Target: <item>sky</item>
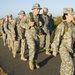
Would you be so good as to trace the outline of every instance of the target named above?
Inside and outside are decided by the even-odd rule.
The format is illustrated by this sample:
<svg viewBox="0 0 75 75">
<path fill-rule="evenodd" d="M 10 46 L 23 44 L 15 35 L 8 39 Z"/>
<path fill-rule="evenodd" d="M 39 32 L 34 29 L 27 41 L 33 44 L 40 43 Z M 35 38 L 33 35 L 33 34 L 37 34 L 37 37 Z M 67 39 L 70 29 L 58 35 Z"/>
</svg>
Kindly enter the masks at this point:
<svg viewBox="0 0 75 75">
<path fill-rule="evenodd" d="M 42 9 L 45 7 L 47 7 L 49 11 L 50 14 L 51 12 L 54 17 L 57 16 L 62 16 L 63 12 L 63 8 L 73 8 L 75 12 L 75 0 L 0 0 L 0 18 L 2 18 L 6 16 L 7 15 L 12 14 L 14 18 L 18 16 L 19 11 L 24 10 L 26 14 L 30 12 L 32 12 L 32 10 L 33 4 L 38 3 L 39 3 Z M 42 10 L 39 12 L 42 13 Z"/>
</svg>

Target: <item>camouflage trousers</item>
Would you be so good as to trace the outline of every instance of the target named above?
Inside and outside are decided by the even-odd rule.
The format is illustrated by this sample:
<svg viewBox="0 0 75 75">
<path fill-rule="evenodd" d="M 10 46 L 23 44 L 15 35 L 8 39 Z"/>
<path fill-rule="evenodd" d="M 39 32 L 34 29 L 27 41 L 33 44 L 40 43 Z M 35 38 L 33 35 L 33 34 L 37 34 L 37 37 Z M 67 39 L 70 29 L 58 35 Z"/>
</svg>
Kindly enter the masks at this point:
<svg viewBox="0 0 75 75">
<path fill-rule="evenodd" d="M 13 53 L 15 51 L 16 52 L 20 49 L 21 49 L 20 54 L 23 55 L 24 55 L 25 51 L 25 46 L 26 42 L 25 44 L 25 39 L 19 39 L 15 41 L 14 40 L 14 44 Z"/>
<path fill-rule="evenodd" d="M 3 33 L 2 36 L 4 44 L 5 43 L 7 42 L 7 34 Z"/>
<path fill-rule="evenodd" d="M 45 35 L 40 35 L 40 47 L 43 48 L 44 48 L 44 44 L 45 40 L 43 39 L 45 39 Z"/>
<path fill-rule="evenodd" d="M 68 50 L 67 51 L 67 47 L 66 49 L 63 45 L 62 47 L 60 47 L 59 51 L 61 59 L 61 63 L 60 74 L 63 75 L 73 75 L 74 73 L 74 67 L 72 59 Z"/>
<path fill-rule="evenodd" d="M 13 46 L 14 42 L 13 42 L 11 34 L 7 34 L 7 39 L 8 47 L 12 47 L 11 48 L 13 51 Z"/>
<path fill-rule="evenodd" d="M 26 36 L 28 48 L 29 48 L 29 59 L 30 61 L 34 61 L 37 60 L 38 56 L 38 51 L 39 53 L 40 47 L 39 46 L 40 42 L 38 37 L 34 38 L 36 37 L 32 37 L 29 35 L 30 36 Z"/>
<path fill-rule="evenodd" d="M 50 49 L 50 43 L 51 45 L 50 40 L 50 34 L 49 33 L 45 35 L 40 35 L 40 47 L 45 47 L 46 51 L 49 51 Z"/>
</svg>

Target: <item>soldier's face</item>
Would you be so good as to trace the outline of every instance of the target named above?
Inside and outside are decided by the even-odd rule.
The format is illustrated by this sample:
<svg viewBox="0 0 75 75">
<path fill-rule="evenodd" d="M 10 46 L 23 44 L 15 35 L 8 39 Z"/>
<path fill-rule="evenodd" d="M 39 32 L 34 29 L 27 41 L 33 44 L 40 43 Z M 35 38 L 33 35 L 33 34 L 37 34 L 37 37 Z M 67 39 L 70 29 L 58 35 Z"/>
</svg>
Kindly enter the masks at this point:
<svg viewBox="0 0 75 75">
<path fill-rule="evenodd" d="M 73 21 L 74 19 L 74 14 L 68 14 L 67 17 L 69 21 Z"/>
<path fill-rule="evenodd" d="M 43 12 L 44 15 L 47 15 L 48 12 Z"/>
<path fill-rule="evenodd" d="M 12 20 L 12 17 L 9 17 L 9 20 Z"/>
<path fill-rule="evenodd" d="M 24 16 L 23 15 L 19 15 L 19 17 L 21 20 Z"/>
<path fill-rule="evenodd" d="M 38 8 L 36 8 L 32 11 L 35 12 L 37 14 L 41 13 L 40 12 L 40 9 Z"/>
<path fill-rule="evenodd" d="M 75 20 L 74 19 L 74 14 L 69 14 L 71 21 Z"/>
<path fill-rule="evenodd" d="M 9 17 L 5 17 L 6 22 L 8 19 L 9 21 Z"/>
</svg>

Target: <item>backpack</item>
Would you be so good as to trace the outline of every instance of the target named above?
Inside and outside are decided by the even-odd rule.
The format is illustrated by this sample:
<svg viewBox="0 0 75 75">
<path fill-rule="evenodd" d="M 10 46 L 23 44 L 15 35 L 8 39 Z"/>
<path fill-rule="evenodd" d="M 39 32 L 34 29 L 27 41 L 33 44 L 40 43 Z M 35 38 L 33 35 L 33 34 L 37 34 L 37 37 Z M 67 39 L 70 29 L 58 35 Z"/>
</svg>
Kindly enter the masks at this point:
<svg viewBox="0 0 75 75">
<path fill-rule="evenodd" d="M 37 28 L 38 26 L 38 34 L 40 35 L 45 34 L 42 28 L 38 25 Z M 30 17 L 30 21 L 33 22 L 34 22 L 34 20 L 33 13 L 31 12 L 29 13 Z M 42 14 L 38 14 L 38 18 L 39 20 L 37 21 L 42 21 Z M 29 30 L 31 28 L 30 26 Z"/>
<path fill-rule="evenodd" d="M 62 37 L 63 40 L 63 35 L 66 34 L 64 33 L 68 31 L 68 25 L 66 21 L 63 21 L 64 25 L 64 31 Z M 51 36 L 51 44 L 54 40 L 56 30 L 56 28 L 55 28 L 52 33 Z"/>
</svg>

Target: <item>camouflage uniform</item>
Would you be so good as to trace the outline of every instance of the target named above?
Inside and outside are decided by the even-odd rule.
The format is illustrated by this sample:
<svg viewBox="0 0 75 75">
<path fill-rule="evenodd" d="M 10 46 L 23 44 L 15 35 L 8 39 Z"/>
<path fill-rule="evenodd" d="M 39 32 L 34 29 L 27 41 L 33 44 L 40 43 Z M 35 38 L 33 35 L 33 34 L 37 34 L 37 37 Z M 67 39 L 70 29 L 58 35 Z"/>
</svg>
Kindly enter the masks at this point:
<svg viewBox="0 0 75 75">
<path fill-rule="evenodd" d="M 42 17 L 43 21 L 42 21 L 44 25 L 43 26 L 42 28 L 44 33 L 46 33 L 44 35 L 40 35 L 40 44 L 41 46 L 45 44 L 46 54 L 49 55 L 51 54 L 49 53 L 50 47 L 50 34 L 48 26 L 49 28 L 49 18 L 47 14 L 46 15 L 44 14 L 45 12 L 48 13 L 48 8 L 44 8 L 43 11 Z"/>
<path fill-rule="evenodd" d="M 65 30 L 64 25 L 65 25 L 62 21 L 57 27 L 57 31 L 56 29 L 54 40 L 51 46 L 53 48 L 53 52 L 57 52 L 59 47 L 59 52 L 61 60 L 62 60 L 61 64 L 60 73 L 62 75 L 73 75 L 74 73 L 74 65 L 72 59 L 70 55 L 70 53 L 73 53 L 72 46 L 73 48 L 73 42 L 74 42 L 73 38 L 75 38 L 75 34 L 73 37 L 73 31 L 72 27 L 73 25 L 70 21 L 70 23 L 66 20 L 65 20 L 68 26 L 68 30 L 64 33 L 64 28 Z M 64 8 L 64 13 L 68 13 L 72 14 L 73 10 L 70 8 Z"/>
<path fill-rule="evenodd" d="M 1 30 L 3 41 L 5 47 L 7 40 L 7 35 L 4 29 L 4 20 L 5 22 L 4 18 L 3 21 L 1 25 Z"/>
<path fill-rule="evenodd" d="M 49 24 L 48 28 L 50 33 L 50 41 L 52 42 L 53 37 L 52 39 L 52 33 L 55 28 L 54 23 L 54 19 L 53 21 L 52 14 L 50 13 L 48 13 L 49 19 Z"/>
<path fill-rule="evenodd" d="M 14 32 L 15 34 L 13 27 L 14 26 L 12 16 L 10 13 L 9 18 L 10 18 L 9 21 L 8 30 L 9 28 L 10 33 L 8 33 L 9 35 L 9 41 L 11 49 L 13 50 L 14 43 L 13 38 L 15 37 Z"/>
<path fill-rule="evenodd" d="M 20 48 L 21 50 L 20 52 L 21 56 L 21 60 L 26 61 L 28 59 L 24 58 L 25 48 L 25 43 L 26 45 L 25 40 L 26 40 L 24 34 L 25 34 L 25 30 L 20 26 L 21 19 L 17 18 L 16 21 L 16 23 L 14 27 L 15 33 L 16 38 L 15 36 L 16 41 L 15 39 L 14 44 L 13 55 L 14 59 L 16 57 L 16 53 Z M 25 11 L 20 11 L 23 12 Z"/>
<path fill-rule="evenodd" d="M 13 20 L 10 21 L 6 21 L 4 24 L 4 28 L 7 35 L 7 41 L 9 49 L 9 50 L 13 49 L 13 42 L 12 38 L 16 36 L 14 34 L 13 23 L 12 24 Z"/>
<path fill-rule="evenodd" d="M 39 29 L 38 24 L 39 26 L 38 19 L 39 21 L 38 15 L 34 16 L 33 12 L 32 14 L 34 19 L 33 23 L 34 21 L 34 26 L 30 26 L 30 24 L 32 21 L 31 22 L 31 17 L 29 13 L 26 17 L 26 21 L 21 22 L 21 27 L 25 28 L 26 31 L 25 34 L 26 37 L 29 50 L 29 66 L 31 70 L 35 70 L 34 69 L 35 64 L 37 69 L 38 68 L 40 67 L 36 64 L 36 61 L 38 56 L 39 48 L 40 50 L 39 43 L 40 43 L 39 38 Z M 33 8 L 32 9 L 33 11 L 35 7 L 36 10 L 36 8 L 41 9 L 39 4 L 34 4 Z"/>
<path fill-rule="evenodd" d="M 18 37 L 19 32 L 17 31 L 22 31 L 18 28 L 21 28 L 19 26 L 20 20 L 16 20 L 14 25 L 13 28 L 15 33 L 14 34 L 15 36 L 14 47 L 12 51 L 12 53 L 17 52 L 20 47 L 20 46 L 19 43 L 20 45 L 19 40 L 19 35 Z M 14 54 L 13 57 L 15 57 Z"/>
<path fill-rule="evenodd" d="M 72 27 L 73 32 L 73 36 L 75 36 L 75 23 L 71 23 L 73 24 Z M 75 37 L 74 39 L 73 50 L 74 51 L 73 55 L 75 58 Z"/>
</svg>

